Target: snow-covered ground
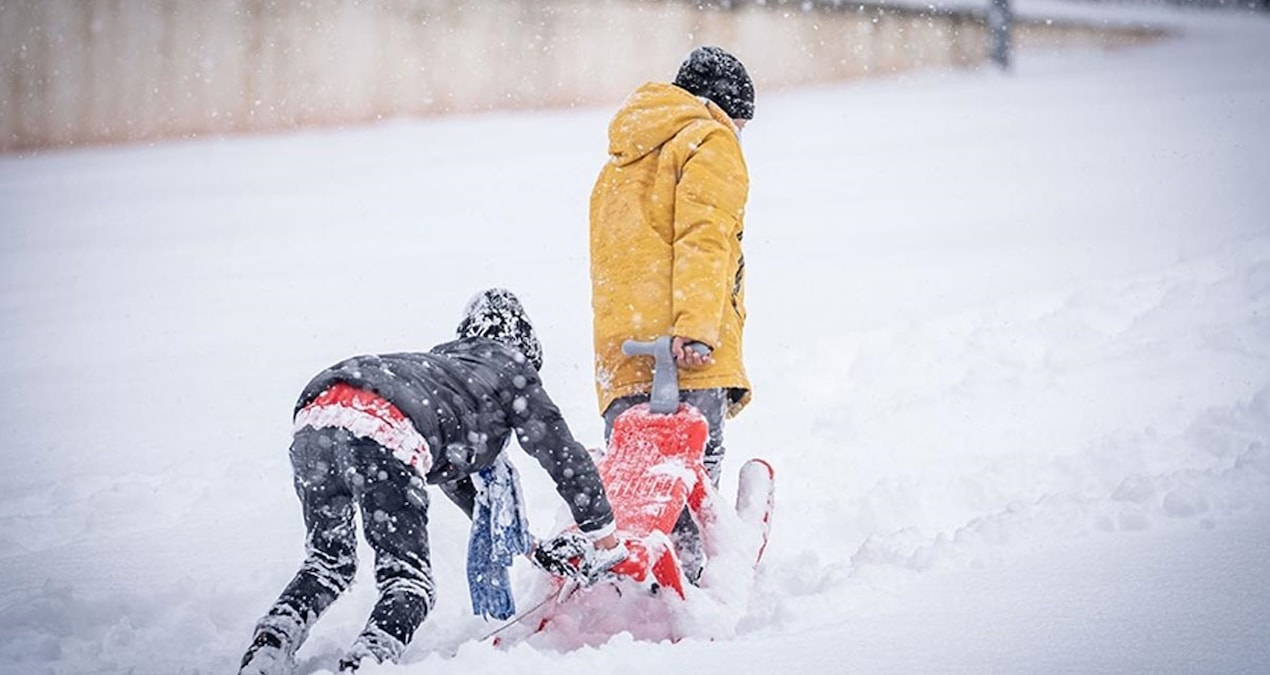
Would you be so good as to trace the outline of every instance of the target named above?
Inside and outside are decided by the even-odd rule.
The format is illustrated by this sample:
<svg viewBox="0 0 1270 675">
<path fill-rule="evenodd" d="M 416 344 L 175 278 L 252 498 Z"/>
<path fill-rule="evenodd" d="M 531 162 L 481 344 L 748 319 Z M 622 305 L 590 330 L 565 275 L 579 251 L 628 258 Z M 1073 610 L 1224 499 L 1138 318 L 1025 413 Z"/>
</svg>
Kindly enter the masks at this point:
<svg viewBox="0 0 1270 675">
<path fill-rule="evenodd" d="M 477 639 L 493 627 L 470 615 L 463 568 L 467 524 L 458 510 L 434 498 L 432 531 L 441 601 L 398 667 L 366 668 L 364 673 L 553 673 L 1270 672 L 1270 138 L 1270 23 L 1265 16 L 1176 12 L 1183 37 L 1141 49 L 1021 57 L 1013 74 L 942 72 L 763 96 L 743 139 L 754 180 L 746 241 L 750 299 L 748 354 L 756 401 L 729 427 L 723 491 L 731 495 L 742 460 L 763 455 L 778 471 L 778 510 L 772 540 L 751 596 L 728 603 L 695 593 L 683 641 L 649 644 L 627 636 L 565 653 L 531 642 L 498 649 Z M 586 200 L 603 155 L 609 109 L 391 122 L 367 129 L 60 152 L 0 159 L 0 430 L 0 671 L 7 673 L 233 673 L 252 627 L 301 560 L 303 530 L 286 460 L 292 401 L 312 373 L 349 354 L 426 348 L 449 337 L 465 299 L 483 286 L 506 285 L 521 294 L 546 343 L 545 380 L 582 440 L 594 445 L 602 434 L 590 383 Z M 324 672 L 359 629 L 375 593 L 368 571 L 318 626 L 301 654 L 301 673 Z M 521 461 L 534 522 L 549 528 L 559 508 L 539 471 Z M 517 584 L 531 585 L 533 570 L 517 565 Z"/>
</svg>

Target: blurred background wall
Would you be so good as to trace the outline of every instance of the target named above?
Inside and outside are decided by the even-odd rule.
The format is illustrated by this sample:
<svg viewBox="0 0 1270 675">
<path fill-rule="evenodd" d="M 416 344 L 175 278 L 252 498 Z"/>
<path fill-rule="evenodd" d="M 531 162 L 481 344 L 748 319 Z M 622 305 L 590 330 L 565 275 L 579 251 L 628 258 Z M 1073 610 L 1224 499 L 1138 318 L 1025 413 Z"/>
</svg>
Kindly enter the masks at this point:
<svg viewBox="0 0 1270 675">
<path fill-rule="evenodd" d="M 974 67 L 986 62 L 988 45 L 983 11 L 974 6 L 935 10 L 838 1 L 505 0 L 0 0 L 0 151 L 354 123 L 394 116 L 615 103 L 645 80 L 671 80 L 680 61 L 697 44 L 719 44 L 741 57 L 761 91 L 809 83 L 886 74 L 919 67 Z M 1159 37 L 1159 32 L 1139 27 L 1090 26 L 1044 21 L 1017 23 L 1011 32 L 1017 49 L 1075 44 L 1111 47 Z"/>
</svg>

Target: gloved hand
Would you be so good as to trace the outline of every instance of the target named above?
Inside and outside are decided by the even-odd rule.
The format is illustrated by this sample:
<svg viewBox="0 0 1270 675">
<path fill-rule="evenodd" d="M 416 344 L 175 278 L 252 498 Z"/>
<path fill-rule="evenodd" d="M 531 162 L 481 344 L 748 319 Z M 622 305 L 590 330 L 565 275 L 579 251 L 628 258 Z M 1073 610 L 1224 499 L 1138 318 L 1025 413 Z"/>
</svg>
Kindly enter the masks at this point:
<svg viewBox="0 0 1270 675">
<path fill-rule="evenodd" d="M 566 531 L 549 540 L 535 540 L 530 559 L 536 566 L 553 575 L 576 579 L 580 576 L 580 565 L 588 550 L 593 548 L 591 542 L 581 533 L 573 531 Z"/>
<path fill-rule="evenodd" d="M 616 545 L 608 549 L 602 549 L 592 546 L 583 561 L 582 572 L 588 585 L 612 576 L 610 570 L 615 566 L 626 560 L 630 553 L 622 539 L 618 539 Z"/>
<path fill-rule="evenodd" d="M 531 555 L 532 562 L 538 567 L 551 574 L 567 578 L 588 586 L 608 576 L 609 570 L 626 559 L 630 553 L 624 543 L 619 540 L 616 546 L 608 549 L 597 549 L 591 540 L 581 533 L 574 531 L 566 531 L 549 540 L 536 540 Z"/>
</svg>

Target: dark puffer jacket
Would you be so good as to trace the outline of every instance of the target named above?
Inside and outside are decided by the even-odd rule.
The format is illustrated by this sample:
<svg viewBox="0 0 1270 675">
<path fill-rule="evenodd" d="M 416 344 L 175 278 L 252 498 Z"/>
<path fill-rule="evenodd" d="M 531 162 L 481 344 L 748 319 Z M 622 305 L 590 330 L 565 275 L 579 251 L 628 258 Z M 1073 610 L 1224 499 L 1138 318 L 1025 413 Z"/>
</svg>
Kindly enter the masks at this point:
<svg viewBox="0 0 1270 675">
<path fill-rule="evenodd" d="M 470 337 L 439 345 L 429 352 L 355 356 L 323 371 L 306 386 L 296 405 L 297 412 L 333 384 L 345 383 L 380 395 L 399 409 L 427 441 L 434 461 L 424 480 L 438 485 L 471 516 L 473 492 L 469 475 L 493 463 L 514 431 L 520 446 L 550 474 L 580 529 L 586 533 L 608 527 L 614 517 L 592 459 L 573 437 L 560 412 L 543 387 L 534 365 L 519 351 L 484 337 Z"/>
</svg>

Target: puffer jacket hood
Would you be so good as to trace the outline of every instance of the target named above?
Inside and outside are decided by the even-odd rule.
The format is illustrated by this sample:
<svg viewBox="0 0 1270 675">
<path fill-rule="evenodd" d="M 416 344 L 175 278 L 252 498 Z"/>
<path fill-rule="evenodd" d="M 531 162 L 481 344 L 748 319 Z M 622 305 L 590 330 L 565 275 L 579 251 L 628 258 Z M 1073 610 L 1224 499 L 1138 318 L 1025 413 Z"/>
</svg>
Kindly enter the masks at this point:
<svg viewBox="0 0 1270 675">
<path fill-rule="evenodd" d="M 684 89 L 671 84 L 651 82 L 642 86 L 629 96 L 609 125 L 609 153 L 613 164 L 624 166 L 637 161 L 666 143 L 692 124 L 714 120 L 731 127 L 733 122 L 712 102 L 695 96 Z"/>
</svg>

